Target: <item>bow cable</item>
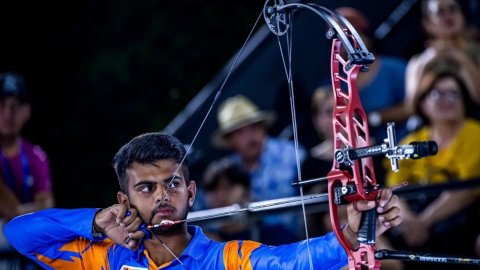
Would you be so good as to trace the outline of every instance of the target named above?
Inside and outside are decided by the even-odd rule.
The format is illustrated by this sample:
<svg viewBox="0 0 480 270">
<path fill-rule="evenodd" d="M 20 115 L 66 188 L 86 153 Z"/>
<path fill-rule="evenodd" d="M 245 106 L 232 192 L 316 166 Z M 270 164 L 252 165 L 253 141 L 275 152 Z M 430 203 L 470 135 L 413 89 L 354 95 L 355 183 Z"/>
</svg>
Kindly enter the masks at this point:
<svg viewBox="0 0 480 270">
<path fill-rule="evenodd" d="M 277 40 L 288 85 L 291 111 L 292 125 L 294 140 L 297 169 L 297 179 L 302 180 L 301 173 L 301 165 L 299 153 L 299 147 L 298 130 L 296 118 L 296 111 L 294 93 L 292 70 L 292 57 L 293 37 L 292 33 L 293 29 L 293 26 L 291 18 L 292 14 L 288 12 L 288 21 L 287 19 L 288 26 L 285 37 L 287 45 L 287 52 L 288 60 L 286 63 L 285 59 L 280 38 L 280 35 L 275 35 L 277 36 Z M 311 254 L 310 243 L 307 220 L 304 197 L 303 186 L 299 187 L 300 194 L 302 210 L 302 215 L 304 223 L 304 227 L 306 238 L 306 243 L 309 262 L 310 270 L 313 270 L 313 263 Z M 279 22 L 277 20 L 277 29 L 280 29 Z"/>
</svg>

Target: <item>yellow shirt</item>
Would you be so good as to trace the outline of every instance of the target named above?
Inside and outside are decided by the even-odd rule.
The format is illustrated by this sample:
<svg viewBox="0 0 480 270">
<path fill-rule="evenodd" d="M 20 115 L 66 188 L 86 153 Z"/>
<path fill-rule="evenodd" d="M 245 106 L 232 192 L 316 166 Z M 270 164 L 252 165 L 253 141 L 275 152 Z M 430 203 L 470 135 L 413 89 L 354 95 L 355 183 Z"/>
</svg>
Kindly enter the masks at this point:
<svg viewBox="0 0 480 270">
<path fill-rule="evenodd" d="M 451 179 L 462 180 L 467 180 L 480 177 L 480 122 L 472 119 L 467 119 L 461 130 L 450 145 L 446 148 L 439 150 L 437 154 L 433 156 L 415 160 L 411 159 L 399 160 L 399 171 L 396 173 L 387 168 L 386 185 L 391 187 L 403 182 L 408 182 L 411 184 L 421 184 L 444 183 Z M 410 134 L 404 138 L 400 144 L 404 145 L 414 141 L 424 141 L 431 140 L 429 127 L 425 127 Z"/>
</svg>

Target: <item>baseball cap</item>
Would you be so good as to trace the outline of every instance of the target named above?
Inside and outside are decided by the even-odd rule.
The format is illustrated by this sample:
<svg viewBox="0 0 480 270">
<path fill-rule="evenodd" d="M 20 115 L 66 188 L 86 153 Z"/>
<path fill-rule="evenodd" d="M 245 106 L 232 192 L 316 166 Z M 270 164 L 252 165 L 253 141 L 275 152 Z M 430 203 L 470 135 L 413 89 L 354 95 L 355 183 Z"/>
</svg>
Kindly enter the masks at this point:
<svg viewBox="0 0 480 270">
<path fill-rule="evenodd" d="M 22 102 L 28 102 L 28 95 L 26 90 L 25 83 L 23 77 L 16 73 L 12 72 L 5 72 L 0 74 L 0 101 L 7 97 L 11 96 L 16 97 Z"/>
</svg>

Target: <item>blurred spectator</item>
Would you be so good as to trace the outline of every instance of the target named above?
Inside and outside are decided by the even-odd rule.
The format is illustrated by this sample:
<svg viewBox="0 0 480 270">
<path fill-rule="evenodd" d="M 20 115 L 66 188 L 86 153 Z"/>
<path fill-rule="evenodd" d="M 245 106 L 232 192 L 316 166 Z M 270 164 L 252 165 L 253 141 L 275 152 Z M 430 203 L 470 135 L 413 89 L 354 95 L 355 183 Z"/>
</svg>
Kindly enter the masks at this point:
<svg viewBox="0 0 480 270">
<path fill-rule="evenodd" d="M 329 85 L 328 87 L 318 87 L 314 92 L 311 105 L 311 119 L 315 130 L 320 140 L 320 143 L 311 148 L 308 156 L 302 165 L 302 180 L 317 178 L 326 176 L 332 168 L 332 163 L 334 156 L 334 147 L 333 124 L 332 117 L 334 105 L 333 91 Z M 326 185 L 316 185 L 313 187 L 308 187 L 310 192 L 317 193 L 326 191 Z"/>
<path fill-rule="evenodd" d="M 261 111 L 257 106 L 244 96 L 238 95 L 227 99 L 219 106 L 217 117 L 219 128 L 212 136 L 212 142 L 216 147 L 230 149 L 233 153 L 224 158 L 240 166 L 250 174 L 250 200 L 254 201 L 275 199 L 294 196 L 298 195 L 298 190 L 291 185 L 297 178 L 297 152 L 300 164 L 305 156 L 305 150 L 300 145 L 298 150 L 291 141 L 278 138 L 273 138 L 267 135 L 267 127 L 275 120 L 275 113 L 268 111 Z M 301 220 L 298 214 L 281 214 L 264 217 L 263 223 L 270 228 L 269 233 L 272 241 L 264 241 L 268 244 L 281 244 L 301 239 Z"/>
<path fill-rule="evenodd" d="M 206 192 L 206 200 L 209 208 L 217 208 L 237 204 L 243 205 L 249 202 L 250 178 L 247 172 L 237 164 L 235 164 L 227 160 L 219 160 L 211 163 L 206 170 L 203 180 L 203 184 Z"/>
<path fill-rule="evenodd" d="M 422 0 L 423 26 L 428 35 L 428 39 L 426 43 L 426 47 L 424 51 L 412 57 L 407 64 L 406 79 L 406 89 L 407 109 L 411 112 L 415 109 L 407 106 L 412 104 L 412 102 L 421 79 L 424 73 L 430 69 L 442 68 L 445 66 L 459 70 L 461 74 L 466 80 L 466 85 L 470 90 L 470 97 L 480 106 L 480 44 L 468 36 L 466 23 L 464 14 L 459 3 L 455 0 Z M 479 113 L 478 108 L 476 113 Z"/>
<path fill-rule="evenodd" d="M 309 150 L 309 154 L 302 165 L 302 180 L 313 179 L 327 176 L 331 170 L 333 165 L 334 151 L 334 141 L 332 116 L 335 104 L 333 93 L 331 86 L 319 87 L 314 91 L 311 106 L 311 119 L 314 127 L 321 142 Z M 309 214 L 307 219 L 308 223 L 309 234 L 314 237 L 322 235 L 331 229 L 329 216 L 323 212 Z M 320 183 L 305 187 L 305 191 L 310 194 L 321 193 L 327 192 L 327 183 Z M 338 207 L 343 210 L 344 208 Z"/>
<path fill-rule="evenodd" d="M 386 123 L 391 122 L 396 122 L 396 131 L 398 138 L 402 138 L 406 133 L 405 123 L 409 115 L 404 106 L 405 90 L 405 77 L 406 61 L 401 58 L 385 55 L 375 53 L 375 45 L 369 21 L 360 11 L 350 7 L 340 7 L 335 10 L 347 19 L 352 25 L 361 37 L 367 47 L 375 56 L 375 61 L 369 65 L 369 72 L 359 72 L 356 80 L 362 105 L 368 116 L 369 130 L 373 144 L 381 144 L 386 137 Z M 327 85 L 331 85 L 330 81 Z"/>
<path fill-rule="evenodd" d="M 217 208 L 231 206 L 237 204 L 244 208 L 249 201 L 250 185 L 250 175 L 238 165 L 227 160 L 213 161 L 206 170 L 203 179 L 203 184 L 205 191 L 207 208 Z M 214 239 L 218 241 L 241 240 L 246 240 L 251 239 L 251 234 L 248 220 L 240 213 L 224 221 L 215 222 L 215 224 L 204 227 L 206 232 Z"/>
<path fill-rule="evenodd" d="M 429 184 L 462 181 L 480 177 L 480 151 L 478 151 L 478 139 L 480 135 L 480 122 L 469 117 L 474 106 L 471 100 L 471 88 L 467 87 L 465 81 L 455 70 L 449 69 L 441 70 L 437 69 L 426 72 L 420 80 L 419 87 L 411 101 L 411 106 L 416 114 L 420 115 L 424 124 L 422 128 L 408 135 L 400 144 L 407 144 L 414 141 L 421 141 L 434 140 L 438 145 L 438 153 L 434 156 L 416 160 L 400 160 L 399 165 L 400 170 L 396 173 L 389 172 L 387 176 L 387 185 L 392 187 L 406 181 L 411 184 L 425 185 Z M 414 201 L 401 201 L 403 220 L 397 231 L 399 235 L 397 248 L 406 248 L 410 250 L 415 247 L 422 251 L 467 255 L 472 253 L 475 237 L 478 231 L 474 221 L 478 219 L 478 214 L 472 215 L 478 192 L 474 189 L 462 189 L 458 190 L 447 190 L 440 193 L 438 197 L 430 198 L 420 195 L 421 199 Z M 428 269 L 424 264 L 421 269 Z"/>
<path fill-rule="evenodd" d="M 54 199 L 52 191 L 50 170 L 47 154 L 37 145 L 33 144 L 21 135 L 22 129 L 30 117 L 31 109 L 24 80 L 20 75 L 10 72 L 0 73 L 0 166 L 1 178 L 0 191 L 1 195 L 0 220 L 0 226 L 3 227 L 3 223 L 18 215 L 54 206 Z M 0 261 L 0 269 L 18 269 L 18 259 L 14 258 Z M 0 233 L 0 250 L 4 255 L 14 251 Z"/>
</svg>

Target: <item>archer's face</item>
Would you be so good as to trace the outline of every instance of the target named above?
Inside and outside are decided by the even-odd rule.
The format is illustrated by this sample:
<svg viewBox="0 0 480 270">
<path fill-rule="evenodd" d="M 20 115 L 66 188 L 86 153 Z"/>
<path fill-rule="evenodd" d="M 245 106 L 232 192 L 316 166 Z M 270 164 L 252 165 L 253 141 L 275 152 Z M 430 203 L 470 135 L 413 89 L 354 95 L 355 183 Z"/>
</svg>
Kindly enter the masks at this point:
<svg viewBox="0 0 480 270">
<path fill-rule="evenodd" d="M 195 181 L 189 181 L 187 184 L 181 169 L 177 171 L 178 165 L 175 160 L 168 159 L 166 160 L 158 160 L 154 163 L 146 164 L 133 163 L 131 167 L 127 169 L 129 202 L 131 206 L 136 208 L 139 212 L 144 222 L 155 224 L 160 222 L 166 219 L 175 221 L 185 219 L 188 213 L 188 208 L 192 206 L 195 197 L 196 189 Z M 152 213 L 160 202 L 163 202 L 156 213 L 152 220 Z"/>
</svg>

